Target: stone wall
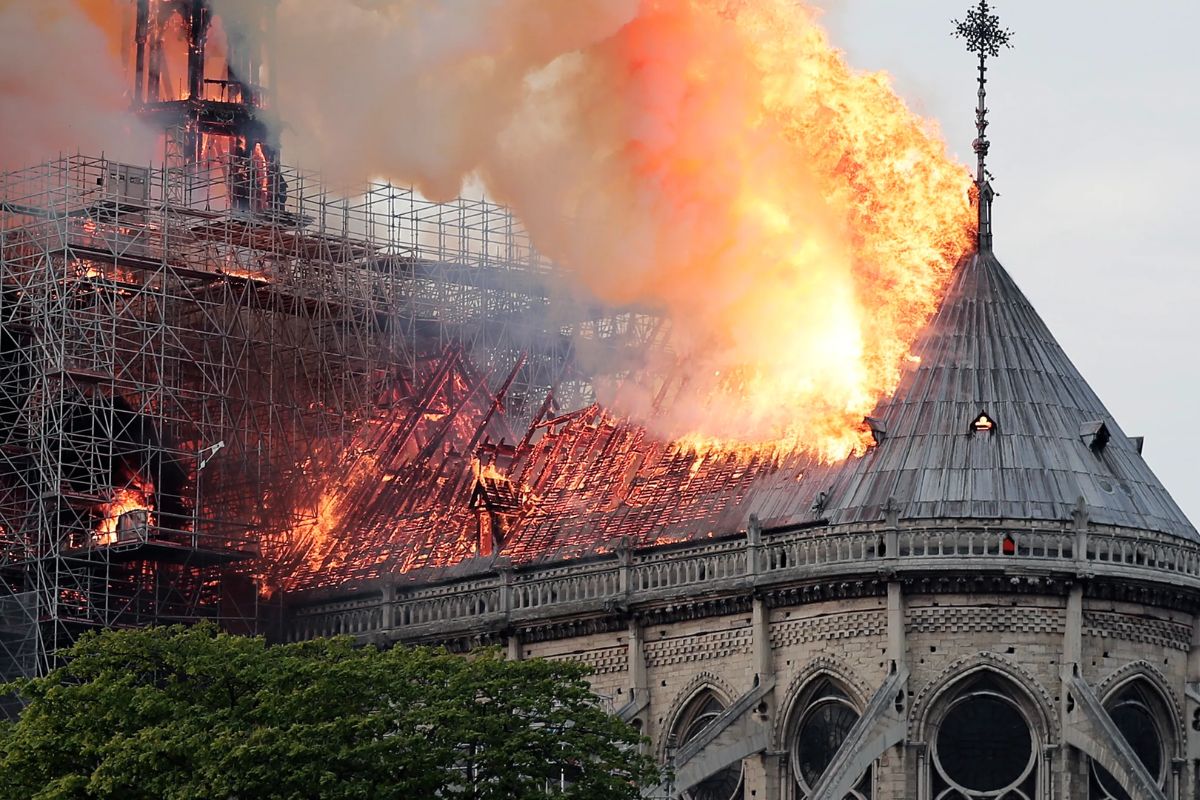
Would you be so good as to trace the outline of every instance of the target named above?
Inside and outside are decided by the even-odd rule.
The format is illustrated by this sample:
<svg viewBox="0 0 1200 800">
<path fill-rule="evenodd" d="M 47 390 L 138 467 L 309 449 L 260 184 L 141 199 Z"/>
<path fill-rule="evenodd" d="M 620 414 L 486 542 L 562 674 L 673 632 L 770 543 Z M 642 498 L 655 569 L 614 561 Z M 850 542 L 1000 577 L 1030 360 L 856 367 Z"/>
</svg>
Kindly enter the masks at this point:
<svg viewBox="0 0 1200 800">
<path fill-rule="evenodd" d="M 346 632 L 374 642 L 441 642 L 462 650 L 482 644 L 506 645 L 510 657 L 564 659 L 588 664 L 597 693 L 647 734 L 653 753 L 674 763 L 681 780 L 698 780 L 740 764 L 745 798 L 801 798 L 792 754 L 799 720 L 821 686 L 820 701 L 846 705 L 859 719 L 823 776 L 819 788 L 850 787 L 869 765 L 875 798 L 929 798 L 945 789 L 944 742 L 937 738 L 951 711 L 998 696 L 1025 719 L 1034 742 L 1030 783 L 1017 787 L 1011 797 L 1087 798 L 1093 757 L 1134 797 L 1198 797 L 1198 756 L 1192 721 L 1200 728 L 1193 684 L 1200 679 L 1193 640 L 1200 595 L 1200 549 L 1178 541 L 1089 528 L 904 529 L 894 519 L 891 526 L 769 534 L 754 530 L 730 539 L 519 572 L 506 569 L 460 581 L 406 588 L 384 582 L 349 593 L 291 598 L 288 638 Z M 1162 770 L 1153 776 L 1119 732 L 1129 705 L 1142 696 L 1161 738 Z M 693 739 L 678 741 L 693 706 L 709 693 L 726 709 Z M 663 786 L 658 796 L 677 793 L 681 786 Z"/>
</svg>

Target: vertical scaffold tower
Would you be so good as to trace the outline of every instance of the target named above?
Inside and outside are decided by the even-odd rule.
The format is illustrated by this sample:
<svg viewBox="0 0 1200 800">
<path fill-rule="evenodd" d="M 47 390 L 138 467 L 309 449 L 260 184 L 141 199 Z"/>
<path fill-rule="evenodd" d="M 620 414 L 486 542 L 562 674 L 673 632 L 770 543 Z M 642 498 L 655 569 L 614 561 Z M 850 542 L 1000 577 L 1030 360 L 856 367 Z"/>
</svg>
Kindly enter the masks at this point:
<svg viewBox="0 0 1200 800">
<path fill-rule="evenodd" d="M 638 363 L 640 353 L 664 336 L 658 320 L 644 313 L 609 309 L 564 290 L 563 273 L 539 255 L 508 210 L 481 198 L 435 204 L 404 188 L 377 184 L 341 197 L 328 192 L 314 176 L 283 165 L 267 124 L 269 33 L 250 46 L 226 32 L 222 59 L 206 57 L 206 47 L 222 29 L 205 0 L 135 0 L 134 110 L 166 131 L 162 165 L 132 165 L 78 154 L 0 176 L 0 679 L 43 672 L 55 663 L 55 654 L 85 630 L 211 618 L 234 630 L 253 630 L 262 614 L 252 558 L 312 519 L 311 499 L 325 472 L 353 454 L 354 431 L 399 384 L 413 386 L 423 362 L 454 347 L 478 367 L 515 428 L 552 403 L 568 409 L 591 401 L 591 383 L 575 359 L 581 343 L 607 364 Z"/>
</svg>

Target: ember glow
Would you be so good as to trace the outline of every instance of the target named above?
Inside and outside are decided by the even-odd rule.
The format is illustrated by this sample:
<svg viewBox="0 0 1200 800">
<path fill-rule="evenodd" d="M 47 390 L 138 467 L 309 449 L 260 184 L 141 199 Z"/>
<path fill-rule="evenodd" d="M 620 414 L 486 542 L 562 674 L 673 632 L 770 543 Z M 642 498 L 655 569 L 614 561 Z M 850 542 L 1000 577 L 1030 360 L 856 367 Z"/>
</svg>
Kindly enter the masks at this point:
<svg viewBox="0 0 1200 800">
<path fill-rule="evenodd" d="M 354 538 L 363 542 L 384 540 L 399 528 L 407 533 L 426 526 L 429 541 L 444 538 L 451 550 L 432 559 L 445 565 L 479 553 L 478 515 L 468 504 L 473 489 L 482 482 L 508 482 L 492 460 L 466 457 L 477 445 L 518 439 L 500 416 L 489 413 L 493 396 L 481 388 L 484 382 L 455 347 L 440 355 L 422 359 L 415 376 L 399 371 L 378 377 L 375 411 L 361 421 L 351 439 L 315 453 L 299 467 L 295 483 L 303 485 L 298 503 L 294 497 L 269 497 L 265 506 L 296 507 L 297 515 L 264 541 L 264 585 L 274 588 L 287 584 L 292 577 L 361 567 L 357 554 L 348 558 L 343 548 L 346 530 L 358 532 Z"/>
</svg>

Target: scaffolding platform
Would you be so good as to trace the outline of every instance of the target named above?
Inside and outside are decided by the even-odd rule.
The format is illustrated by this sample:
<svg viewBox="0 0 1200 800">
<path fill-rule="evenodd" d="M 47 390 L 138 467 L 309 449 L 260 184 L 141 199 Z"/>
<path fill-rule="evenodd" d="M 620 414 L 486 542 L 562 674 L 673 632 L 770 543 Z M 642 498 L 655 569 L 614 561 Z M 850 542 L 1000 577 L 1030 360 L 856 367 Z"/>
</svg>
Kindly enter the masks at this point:
<svg viewBox="0 0 1200 800">
<path fill-rule="evenodd" d="M 63 557 L 76 561 L 84 561 L 96 564 L 117 564 L 137 561 L 141 562 L 186 565 L 203 568 L 229 565 L 250 560 L 258 556 L 254 551 L 207 547 L 151 538 L 143 541 L 99 545 L 63 551 Z"/>
<path fill-rule="evenodd" d="M 419 386 L 429 361 L 452 349 L 472 363 L 481 396 L 502 391 L 507 423 L 522 430 L 552 391 L 561 411 L 593 401 L 590 380 L 575 358 L 576 341 L 611 350 L 605 362 L 620 364 L 619 353 L 639 354 L 660 335 L 652 317 L 640 311 L 610 309 L 564 289 L 565 273 L 540 255 L 510 211 L 482 198 L 433 203 L 410 189 L 381 183 L 335 196 L 312 173 L 225 153 L 161 166 L 128 165 L 78 154 L 0 176 L 0 418 L 0 526 L 6 546 L 0 566 L 11 588 L 0 592 L 36 604 L 36 661 L 43 670 L 73 638 L 66 617 L 93 625 L 130 625 L 241 614 L 214 589 L 228 579 L 255 580 L 255 556 L 291 548 L 296 528 L 313 524 L 312 498 L 320 495 L 325 470 L 349 458 L 362 420 Z M 140 509 L 164 531 L 121 541 L 121 508 Z M 268 198 L 246 204 L 246 186 L 270 189 Z M 256 621 L 239 616 L 230 627 L 253 631 Z"/>
</svg>

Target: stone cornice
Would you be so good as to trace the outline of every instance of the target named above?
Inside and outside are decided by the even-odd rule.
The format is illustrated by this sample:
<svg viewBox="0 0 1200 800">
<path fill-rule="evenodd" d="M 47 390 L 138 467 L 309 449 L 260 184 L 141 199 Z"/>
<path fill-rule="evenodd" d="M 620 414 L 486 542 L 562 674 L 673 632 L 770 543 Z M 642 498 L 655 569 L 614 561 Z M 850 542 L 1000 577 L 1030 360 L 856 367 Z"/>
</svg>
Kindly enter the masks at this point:
<svg viewBox="0 0 1200 800">
<path fill-rule="evenodd" d="M 980 593 L 1064 595 L 1072 584 L 1083 583 L 1089 596 L 1130 601 L 1170 608 L 1195 608 L 1200 602 L 1200 546 L 1170 537 L 1120 530 L 963 525 L 885 527 L 875 525 L 770 533 L 634 552 L 620 551 L 607 558 L 542 567 L 503 570 L 463 580 L 416 586 L 399 581 L 378 583 L 355 592 L 286 598 L 289 611 L 283 638 L 294 640 L 320 635 L 349 634 L 374 641 L 492 642 L 513 633 L 531 641 L 622 629 L 631 616 L 653 624 L 746 612 L 755 596 L 773 607 L 882 595 L 889 581 L 900 581 L 911 594 Z"/>
</svg>

